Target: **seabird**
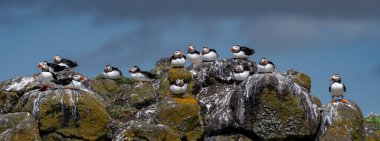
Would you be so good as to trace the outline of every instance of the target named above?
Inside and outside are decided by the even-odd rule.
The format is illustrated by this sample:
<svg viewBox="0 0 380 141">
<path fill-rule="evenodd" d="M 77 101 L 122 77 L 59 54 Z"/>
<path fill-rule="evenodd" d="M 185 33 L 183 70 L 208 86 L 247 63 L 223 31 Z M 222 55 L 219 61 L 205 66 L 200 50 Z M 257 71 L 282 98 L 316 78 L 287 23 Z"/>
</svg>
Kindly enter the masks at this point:
<svg viewBox="0 0 380 141">
<path fill-rule="evenodd" d="M 183 54 L 182 51 L 176 50 L 171 56 L 170 60 L 171 64 L 172 67 L 175 68 L 183 68 L 186 62 L 186 58 Z"/>
<path fill-rule="evenodd" d="M 149 72 L 143 71 L 140 70 L 138 66 L 134 66 L 127 72 L 129 72 L 134 80 L 142 82 L 151 82 L 157 79 L 156 75 Z"/>
<path fill-rule="evenodd" d="M 270 60 L 269 62 L 267 58 L 262 58 L 259 63 L 258 66 L 258 73 L 270 73 L 274 72 L 275 66 Z"/>
<path fill-rule="evenodd" d="M 213 49 L 209 49 L 208 47 L 203 47 L 201 53 L 202 61 L 205 62 L 216 61 L 218 57 L 218 56 L 217 52 Z"/>
<path fill-rule="evenodd" d="M 252 55 L 256 52 L 252 49 L 247 47 L 236 45 L 235 45 L 230 48 L 232 49 L 230 49 L 233 55 L 233 58 L 243 58 L 245 59 L 250 58 L 248 57 Z"/>
<path fill-rule="evenodd" d="M 241 81 L 242 81 L 248 78 L 250 74 L 249 67 L 246 65 L 242 65 L 238 64 L 240 65 L 236 65 L 232 74 L 233 74 L 233 76 L 234 80 Z"/>
<path fill-rule="evenodd" d="M 183 79 L 177 79 L 177 80 L 170 82 L 170 91 L 175 94 L 183 94 L 185 93 L 187 89 L 187 85 L 184 81 Z"/>
<path fill-rule="evenodd" d="M 186 56 L 187 56 L 187 58 L 190 62 L 192 64 L 200 64 L 198 63 L 202 62 L 202 58 L 201 57 L 200 52 L 197 51 L 194 46 L 191 45 L 187 47 L 188 52 Z"/>
<path fill-rule="evenodd" d="M 61 57 L 57 55 L 58 56 L 54 56 L 53 59 L 54 63 L 59 65 L 61 66 L 65 66 L 65 67 L 70 69 L 75 67 L 79 65 L 75 62 L 68 59 L 61 58 Z"/>
<path fill-rule="evenodd" d="M 109 65 L 106 65 L 104 69 L 104 70 L 103 74 L 104 78 L 111 79 L 120 79 L 122 77 L 122 73 L 117 67 L 113 67 Z"/>
<path fill-rule="evenodd" d="M 332 96 L 332 101 L 330 102 L 334 103 L 335 102 L 334 97 L 337 96 L 338 96 L 342 97 L 341 102 L 346 102 L 346 100 L 344 100 L 344 92 L 346 92 L 346 88 L 344 84 L 342 82 L 341 84 L 341 79 L 339 74 L 335 74 L 331 76 L 330 79 L 332 82 L 332 83 L 329 88 L 329 92 L 330 92 Z"/>
</svg>

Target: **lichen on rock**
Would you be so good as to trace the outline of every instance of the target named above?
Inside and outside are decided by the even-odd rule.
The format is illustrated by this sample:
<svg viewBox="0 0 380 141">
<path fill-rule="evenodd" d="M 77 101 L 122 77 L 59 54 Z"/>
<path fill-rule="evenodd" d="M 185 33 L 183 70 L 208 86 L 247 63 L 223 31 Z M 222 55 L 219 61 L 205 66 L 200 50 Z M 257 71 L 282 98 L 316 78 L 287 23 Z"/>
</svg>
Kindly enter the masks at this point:
<svg viewBox="0 0 380 141">
<path fill-rule="evenodd" d="M 38 126 L 37 122 L 34 119 L 32 115 L 26 112 L 17 112 L 19 113 L 0 114 L 0 141 L 37 141 L 41 140 L 39 133 Z"/>
</svg>

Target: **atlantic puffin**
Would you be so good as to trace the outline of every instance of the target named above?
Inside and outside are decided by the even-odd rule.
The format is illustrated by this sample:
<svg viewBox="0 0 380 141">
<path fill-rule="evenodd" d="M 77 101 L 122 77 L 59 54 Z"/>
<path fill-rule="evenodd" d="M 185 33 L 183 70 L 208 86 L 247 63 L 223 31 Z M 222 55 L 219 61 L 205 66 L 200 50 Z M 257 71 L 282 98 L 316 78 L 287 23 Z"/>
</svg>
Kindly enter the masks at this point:
<svg viewBox="0 0 380 141">
<path fill-rule="evenodd" d="M 343 98 L 339 101 L 342 102 L 346 102 L 346 100 L 344 100 L 344 92 L 346 92 L 346 88 L 344 84 L 342 82 L 341 84 L 341 79 L 339 74 L 335 74 L 331 76 L 330 79 L 332 82 L 332 83 L 329 88 L 329 92 L 331 93 L 332 97 L 331 103 L 335 103 L 336 101 L 334 99 L 335 96 L 339 96 Z"/>
<path fill-rule="evenodd" d="M 253 55 L 255 53 L 254 49 L 249 48 L 247 47 L 236 45 L 235 45 L 230 48 L 232 49 L 230 49 L 233 55 L 233 58 L 241 58 L 245 59 L 249 58 L 249 56 Z"/>
<path fill-rule="evenodd" d="M 60 65 L 60 66 L 64 66 L 69 69 L 73 68 L 79 65 L 75 62 L 68 59 L 61 58 L 61 57 L 57 55 L 53 57 L 53 59 L 54 63 Z"/>
<path fill-rule="evenodd" d="M 270 73 L 274 72 L 275 68 L 275 66 L 270 60 L 269 62 L 267 58 L 262 58 L 259 63 L 258 66 L 258 73 Z"/>
<path fill-rule="evenodd" d="M 65 89 L 79 89 L 81 87 L 82 83 L 82 82 L 86 80 L 86 77 L 82 75 L 78 74 L 73 74 L 72 76 L 59 79 L 53 80 L 51 81 L 53 82 L 57 85 L 61 85 L 64 86 Z"/>
<path fill-rule="evenodd" d="M 233 76 L 234 80 L 238 81 L 242 81 L 248 78 L 250 74 L 249 67 L 246 65 L 242 65 L 238 64 L 240 65 L 236 65 L 232 74 L 233 74 Z"/>
<path fill-rule="evenodd" d="M 53 87 L 54 85 L 55 84 L 51 81 L 57 80 L 57 75 L 54 73 L 50 71 L 49 70 L 49 66 L 48 68 L 47 64 L 40 64 L 39 70 L 40 69 L 41 71 L 39 77 L 41 78 L 43 85 L 40 89 L 40 91 L 44 91 L 48 89 L 49 87 Z"/>
<path fill-rule="evenodd" d="M 182 52 L 183 51 L 177 50 L 171 55 L 170 62 L 171 62 L 171 66 L 174 68 L 183 68 L 186 62 L 186 58 Z"/>
<path fill-rule="evenodd" d="M 175 94 L 183 94 L 185 93 L 187 89 L 187 85 L 183 79 L 177 79 L 177 80 L 170 82 L 170 91 Z"/>
<path fill-rule="evenodd" d="M 151 82 L 157 79 L 156 75 L 149 72 L 143 71 L 142 72 L 138 66 L 133 66 L 128 72 L 131 74 L 132 78 L 133 79 L 137 81 L 144 82 Z"/>
<path fill-rule="evenodd" d="M 50 72 L 58 72 L 62 71 L 66 68 L 65 66 L 61 66 L 56 64 L 47 62 L 48 61 L 42 60 L 44 61 L 40 61 L 37 65 L 37 69 L 38 67 L 40 70 L 43 65 L 47 65 Z"/>
<path fill-rule="evenodd" d="M 218 57 L 218 56 L 217 52 L 213 49 L 209 49 L 208 47 L 203 47 L 201 53 L 202 61 L 205 62 L 216 61 Z"/>
<path fill-rule="evenodd" d="M 113 67 L 109 65 L 106 65 L 104 69 L 104 70 L 103 74 L 104 78 L 109 79 L 120 79 L 122 77 L 122 73 L 117 67 Z"/>
<path fill-rule="evenodd" d="M 187 58 L 190 62 L 192 64 L 200 64 L 198 63 L 202 62 L 202 58 L 201 57 L 200 52 L 197 51 L 194 46 L 191 45 L 187 47 L 188 52 L 186 56 L 187 56 Z"/>
</svg>

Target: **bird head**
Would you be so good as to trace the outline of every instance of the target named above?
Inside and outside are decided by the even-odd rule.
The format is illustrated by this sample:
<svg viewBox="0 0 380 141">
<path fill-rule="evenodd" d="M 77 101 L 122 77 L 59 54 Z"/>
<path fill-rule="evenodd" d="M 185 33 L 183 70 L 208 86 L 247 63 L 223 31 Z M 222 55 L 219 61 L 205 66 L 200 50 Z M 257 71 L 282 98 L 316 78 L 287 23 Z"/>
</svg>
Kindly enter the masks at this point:
<svg viewBox="0 0 380 141">
<path fill-rule="evenodd" d="M 240 73 L 244 71 L 244 69 L 243 65 L 239 65 L 241 64 L 235 66 L 235 72 Z"/>
<path fill-rule="evenodd" d="M 184 80 L 182 79 L 177 79 L 175 83 L 176 83 L 176 85 L 181 87 L 184 86 Z"/>
<path fill-rule="evenodd" d="M 339 74 L 335 74 L 331 76 L 330 79 L 331 81 L 335 82 L 339 82 L 340 84 L 341 80 L 340 75 Z"/>
<path fill-rule="evenodd" d="M 132 68 L 128 70 L 129 73 L 133 73 L 132 74 L 137 72 L 140 71 L 139 67 L 137 66 L 133 66 Z"/>
<path fill-rule="evenodd" d="M 190 45 L 187 47 L 188 52 L 192 53 L 196 51 L 194 50 L 196 50 L 194 46 Z"/>
<path fill-rule="evenodd" d="M 182 57 L 183 55 L 182 51 L 178 50 L 176 50 L 173 54 L 174 57 Z"/>
<path fill-rule="evenodd" d="M 85 81 L 87 78 L 85 76 L 78 74 L 74 74 L 72 77 L 73 80 L 80 82 Z"/>
<path fill-rule="evenodd" d="M 206 54 L 210 52 L 210 49 L 207 47 L 203 47 L 201 52 L 202 54 Z"/>
<path fill-rule="evenodd" d="M 262 58 L 259 63 L 259 64 L 264 66 L 268 64 L 268 59 L 266 58 Z"/>
<path fill-rule="evenodd" d="M 54 56 L 53 59 L 54 63 L 60 63 L 62 60 L 62 58 L 58 55 Z"/>
<path fill-rule="evenodd" d="M 236 53 L 240 51 L 240 46 L 239 45 L 235 45 L 233 46 L 232 46 L 230 50 L 231 50 L 232 53 Z"/>
<path fill-rule="evenodd" d="M 112 67 L 110 65 L 106 65 L 104 69 L 105 70 L 103 71 L 107 73 L 112 71 Z"/>
</svg>

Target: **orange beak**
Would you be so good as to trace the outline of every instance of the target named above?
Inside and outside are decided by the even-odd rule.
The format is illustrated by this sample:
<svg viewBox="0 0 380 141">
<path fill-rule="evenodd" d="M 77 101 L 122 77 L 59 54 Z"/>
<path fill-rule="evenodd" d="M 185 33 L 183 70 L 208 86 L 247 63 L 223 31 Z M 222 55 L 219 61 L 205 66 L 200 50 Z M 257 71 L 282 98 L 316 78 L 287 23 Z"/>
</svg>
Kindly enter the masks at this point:
<svg viewBox="0 0 380 141">
<path fill-rule="evenodd" d="M 329 80 L 332 81 L 334 80 L 333 77 L 330 77 Z"/>
<path fill-rule="evenodd" d="M 40 69 L 43 67 L 39 64 L 37 64 L 36 67 Z"/>
<path fill-rule="evenodd" d="M 80 79 L 80 81 L 83 81 L 87 79 L 83 76 L 81 76 Z"/>
</svg>

